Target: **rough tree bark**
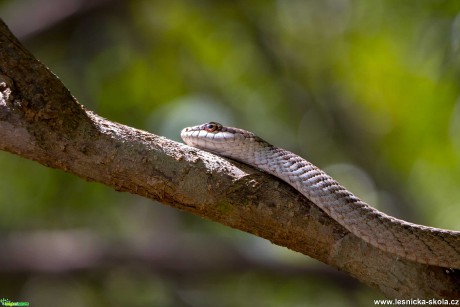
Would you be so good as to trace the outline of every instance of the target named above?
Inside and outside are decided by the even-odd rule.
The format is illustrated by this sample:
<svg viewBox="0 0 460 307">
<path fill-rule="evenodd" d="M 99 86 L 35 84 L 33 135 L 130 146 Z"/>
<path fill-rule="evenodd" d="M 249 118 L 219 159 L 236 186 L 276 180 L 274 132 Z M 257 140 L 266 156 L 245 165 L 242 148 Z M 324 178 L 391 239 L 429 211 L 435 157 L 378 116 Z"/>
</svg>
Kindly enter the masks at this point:
<svg viewBox="0 0 460 307">
<path fill-rule="evenodd" d="M 10 152 L 50 167 L 57 168 L 91 181 L 96 181 L 112 187 L 117 190 L 137 194 L 267 239 L 274 243 L 308 255 L 347 273 L 384 293 L 387 297 L 406 298 L 460 298 L 460 271 L 419 264 L 401 259 L 372 247 L 351 234 L 293 189 L 275 178 L 251 168 L 149 133 L 106 120 L 87 110 L 81 106 L 54 74 L 33 57 L 10 32 L 5 24 L 0 21 L 0 149 Z"/>
</svg>

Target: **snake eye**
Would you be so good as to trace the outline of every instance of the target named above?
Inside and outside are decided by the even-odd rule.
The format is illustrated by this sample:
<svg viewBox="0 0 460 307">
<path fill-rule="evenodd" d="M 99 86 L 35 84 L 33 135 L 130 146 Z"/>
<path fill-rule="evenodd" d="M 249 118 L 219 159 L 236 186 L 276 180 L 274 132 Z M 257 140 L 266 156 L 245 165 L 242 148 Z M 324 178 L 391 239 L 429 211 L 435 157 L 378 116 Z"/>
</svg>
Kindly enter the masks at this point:
<svg viewBox="0 0 460 307">
<path fill-rule="evenodd" d="M 218 128 L 219 126 L 220 125 L 214 122 L 210 122 L 210 123 L 205 124 L 205 131 L 210 132 L 215 132 Z"/>
</svg>

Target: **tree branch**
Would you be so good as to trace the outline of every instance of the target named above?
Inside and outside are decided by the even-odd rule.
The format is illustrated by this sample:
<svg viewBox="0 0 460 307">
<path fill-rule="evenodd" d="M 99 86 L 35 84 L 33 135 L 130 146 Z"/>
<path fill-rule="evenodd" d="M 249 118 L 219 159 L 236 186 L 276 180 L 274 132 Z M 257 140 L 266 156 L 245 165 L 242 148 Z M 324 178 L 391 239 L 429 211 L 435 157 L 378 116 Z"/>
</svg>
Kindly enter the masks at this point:
<svg viewBox="0 0 460 307">
<path fill-rule="evenodd" d="M 88 180 L 100 182 L 117 190 L 140 195 L 267 239 L 274 243 L 308 255 L 345 272 L 371 286 L 380 289 L 386 296 L 404 298 L 456 298 L 460 297 L 460 276 L 459 272 L 398 259 L 365 243 L 347 231 L 292 188 L 273 177 L 251 168 L 149 133 L 106 120 L 82 107 L 59 80 L 27 51 L 1 21 L 0 29 L 0 149 L 34 160 L 44 165 L 66 171 Z"/>
</svg>

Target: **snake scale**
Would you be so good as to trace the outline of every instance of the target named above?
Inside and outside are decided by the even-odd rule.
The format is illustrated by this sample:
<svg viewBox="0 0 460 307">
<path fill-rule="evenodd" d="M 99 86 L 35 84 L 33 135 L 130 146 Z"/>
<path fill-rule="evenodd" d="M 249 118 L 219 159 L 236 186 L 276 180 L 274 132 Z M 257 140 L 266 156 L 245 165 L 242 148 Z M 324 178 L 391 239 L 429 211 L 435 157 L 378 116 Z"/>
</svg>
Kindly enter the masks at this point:
<svg viewBox="0 0 460 307">
<path fill-rule="evenodd" d="M 382 250 L 403 258 L 420 263 L 442 267 L 460 269 L 460 231 L 445 230 L 411 223 L 386 215 L 365 203 L 316 166 L 291 152 L 272 145 L 250 132 L 241 129 L 223 126 L 215 121 L 196 126 L 184 128 L 181 133 L 181 137 L 187 145 L 201 149 L 245 163 L 258 168 L 279 178 L 291 185 L 349 231 L 366 242 Z"/>
</svg>

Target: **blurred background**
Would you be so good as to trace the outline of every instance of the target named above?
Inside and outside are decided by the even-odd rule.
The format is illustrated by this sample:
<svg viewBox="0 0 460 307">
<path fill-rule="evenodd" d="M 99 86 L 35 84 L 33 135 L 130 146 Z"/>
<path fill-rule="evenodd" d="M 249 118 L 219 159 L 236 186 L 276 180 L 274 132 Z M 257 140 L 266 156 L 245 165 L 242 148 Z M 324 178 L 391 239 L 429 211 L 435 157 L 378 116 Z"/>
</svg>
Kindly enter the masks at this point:
<svg viewBox="0 0 460 307">
<path fill-rule="evenodd" d="M 460 230 L 460 103 L 460 2 L 447 0 L 397 1 L 338 0 L 312 1 L 295 0 L 222 2 L 207 0 L 180 1 L 110 0 L 0 0 L 0 16 L 29 50 L 58 76 L 83 105 L 106 118 L 180 141 L 179 132 L 184 127 L 212 120 L 253 131 L 272 143 L 298 153 L 324 169 L 359 196 L 386 213 L 413 222 L 443 228 Z M 28 301 L 35 306 L 369 306 L 374 299 L 383 297 L 380 293 L 313 259 L 274 245 L 262 239 L 179 211 L 137 196 L 116 192 L 111 189 L 0 151 L 0 296 L 14 301 Z"/>
</svg>

